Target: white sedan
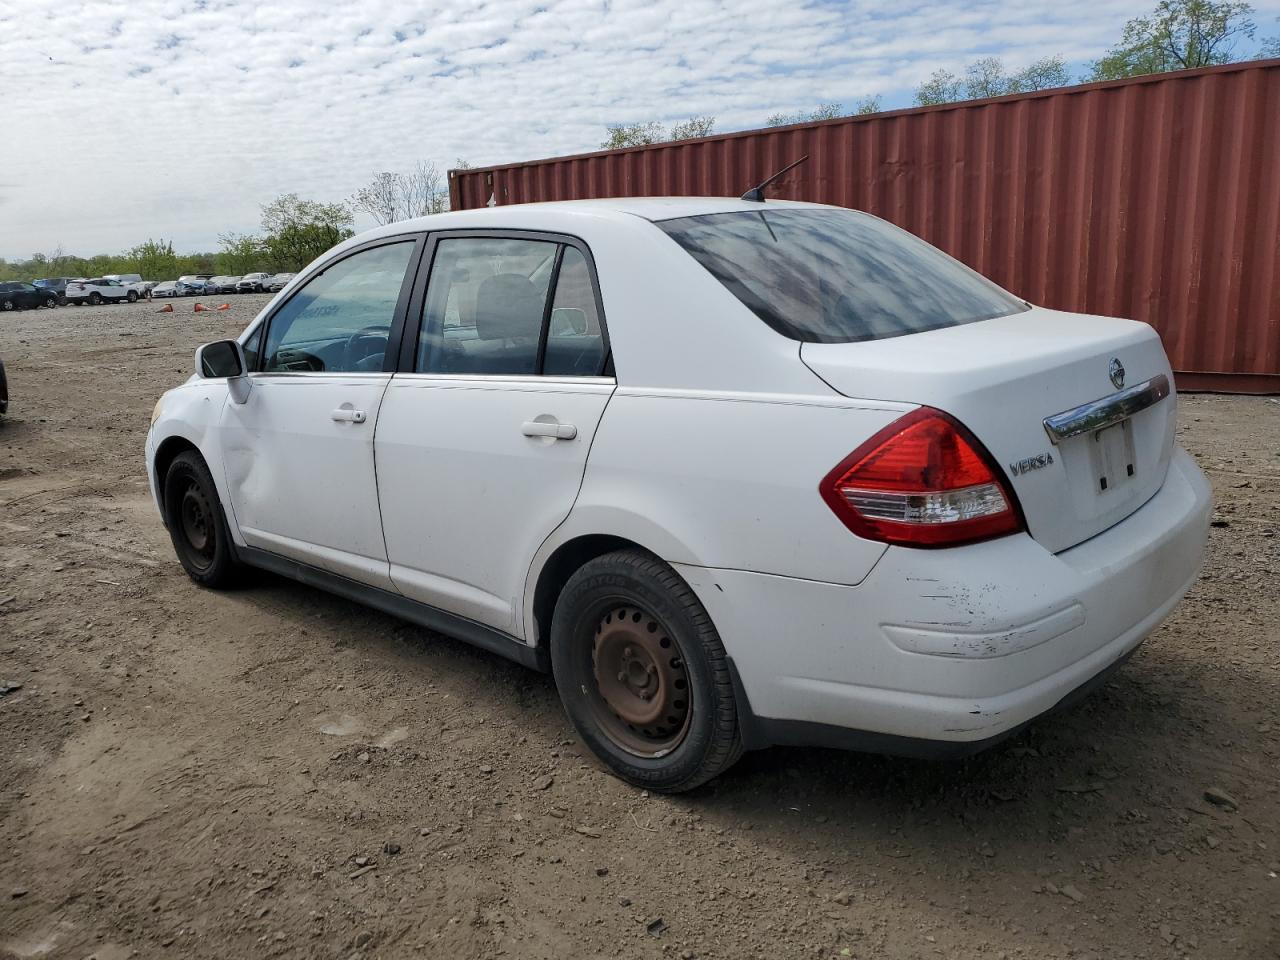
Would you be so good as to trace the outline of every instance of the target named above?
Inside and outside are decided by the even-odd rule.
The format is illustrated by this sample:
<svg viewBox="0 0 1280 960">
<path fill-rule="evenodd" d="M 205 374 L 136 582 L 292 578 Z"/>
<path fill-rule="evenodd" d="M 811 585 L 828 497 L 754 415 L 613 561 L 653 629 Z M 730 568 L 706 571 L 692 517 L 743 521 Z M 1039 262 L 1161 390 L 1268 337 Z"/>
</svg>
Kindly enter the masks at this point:
<svg viewBox="0 0 1280 960">
<path fill-rule="evenodd" d="M 145 449 L 153 492 L 182 564 L 197 583 L 221 588 L 250 566 L 283 573 L 553 673 L 572 725 L 607 766 L 631 783 L 665 792 L 689 789 L 725 770 L 744 750 L 772 744 L 826 744 L 910 755 L 961 755 L 990 745 L 1094 686 L 1166 617 L 1199 573 L 1210 509 L 1209 485 L 1176 444 L 1172 373 L 1156 333 L 1145 324 L 1032 307 L 909 234 L 864 213 L 812 204 L 685 198 L 554 203 L 450 213 L 389 225 L 344 242 L 297 275 L 238 339 L 201 347 L 194 376 L 157 403 Z"/>
</svg>

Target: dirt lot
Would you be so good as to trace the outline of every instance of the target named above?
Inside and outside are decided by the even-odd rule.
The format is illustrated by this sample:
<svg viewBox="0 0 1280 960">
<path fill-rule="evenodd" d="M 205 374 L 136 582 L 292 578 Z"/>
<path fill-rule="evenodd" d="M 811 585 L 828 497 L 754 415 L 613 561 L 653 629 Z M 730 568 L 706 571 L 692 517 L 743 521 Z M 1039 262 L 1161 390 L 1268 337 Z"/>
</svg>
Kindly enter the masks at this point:
<svg viewBox="0 0 1280 960">
<path fill-rule="evenodd" d="M 186 376 L 195 345 L 240 330 L 266 298 L 231 297 L 231 311 L 193 315 L 191 300 L 162 315 L 153 304 L 24 312 L 0 320 L 0 357 L 8 366 L 13 406 L 0 431 L 0 691 L 0 754 L 0 957 L 20 957 L 674 957 L 1275 958 L 1280 952 L 1280 403 L 1262 398 L 1183 398 L 1181 436 L 1213 478 L 1218 504 L 1206 574 L 1172 618 L 1104 690 L 1083 705 L 970 762 L 944 765 L 829 752 L 776 749 L 751 755 L 715 784 L 680 799 L 644 795 L 605 775 L 574 741 L 549 679 L 420 629 L 264 574 L 257 586 L 225 595 L 196 589 L 179 568 L 147 493 L 141 453 L 150 410 L 162 390 Z M 1239 802 L 1236 811 L 1205 802 L 1206 788 L 1223 789 Z"/>
</svg>

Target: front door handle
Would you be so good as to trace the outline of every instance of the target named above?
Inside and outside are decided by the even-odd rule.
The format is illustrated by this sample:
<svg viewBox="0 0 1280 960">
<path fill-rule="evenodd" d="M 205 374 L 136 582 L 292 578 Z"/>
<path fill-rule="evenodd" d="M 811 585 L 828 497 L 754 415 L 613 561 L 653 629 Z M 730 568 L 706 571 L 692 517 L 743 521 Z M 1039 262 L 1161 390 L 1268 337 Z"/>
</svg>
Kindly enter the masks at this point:
<svg viewBox="0 0 1280 960">
<path fill-rule="evenodd" d="M 527 421 L 522 424 L 522 433 L 529 437 L 543 437 L 555 439 L 572 440 L 577 437 L 577 429 L 575 425 L 555 422 Z"/>
<path fill-rule="evenodd" d="M 366 422 L 366 414 L 364 411 L 355 409 L 349 405 L 345 405 L 336 409 L 331 412 L 331 419 L 337 422 L 349 422 L 359 424 Z"/>
</svg>

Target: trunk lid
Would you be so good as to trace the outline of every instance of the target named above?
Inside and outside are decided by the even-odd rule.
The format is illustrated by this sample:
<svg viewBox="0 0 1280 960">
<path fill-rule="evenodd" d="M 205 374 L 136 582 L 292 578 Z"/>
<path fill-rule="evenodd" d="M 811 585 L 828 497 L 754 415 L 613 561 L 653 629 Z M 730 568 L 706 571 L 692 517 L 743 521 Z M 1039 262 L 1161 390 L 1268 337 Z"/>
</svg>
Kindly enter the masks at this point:
<svg viewBox="0 0 1280 960">
<path fill-rule="evenodd" d="M 1110 426 L 1052 442 L 1043 420 L 1120 392 L 1110 377 L 1113 358 L 1123 365 L 1125 390 L 1163 374 L 1172 388 L 1172 375 L 1159 338 L 1149 324 L 1035 308 L 1027 312 L 923 333 L 866 342 L 833 344 L 803 343 L 799 352 L 804 363 L 834 389 L 849 397 L 899 401 L 932 406 L 956 417 L 983 443 L 1001 467 L 1022 508 L 1030 535 L 1051 552 L 1060 552 L 1099 533 L 1129 516 L 1159 490 L 1166 476 L 1174 444 L 1175 400 L 1172 394 Z"/>
</svg>

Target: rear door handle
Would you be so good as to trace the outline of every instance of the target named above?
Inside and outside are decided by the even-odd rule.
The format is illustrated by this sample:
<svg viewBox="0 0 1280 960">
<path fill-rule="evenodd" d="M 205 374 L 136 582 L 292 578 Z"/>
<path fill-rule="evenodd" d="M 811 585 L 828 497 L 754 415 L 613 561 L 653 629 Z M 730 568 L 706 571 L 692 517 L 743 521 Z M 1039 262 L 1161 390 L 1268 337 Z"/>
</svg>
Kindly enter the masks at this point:
<svg viewBox="0 0 1280 960">
<path fill-rule="evenodd" d="M 571 440 L 575 439 L 577 435 L 577 429 L 575 425 L 555 422 L 527 421 L 522 424 L 522 433 L 529 437 L 544 437 L 556 439 Z"/>
<path fill-rule="evenodd" d="M 366 422 L 366 412 L 354 409 L 349 406 L 344 406 L 333 410 L 331 413 L 331 419 L 337 422 L 349 422 L 359 424 Z"/>
</svg>

